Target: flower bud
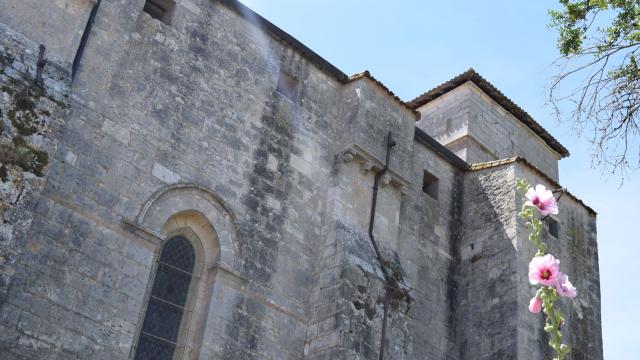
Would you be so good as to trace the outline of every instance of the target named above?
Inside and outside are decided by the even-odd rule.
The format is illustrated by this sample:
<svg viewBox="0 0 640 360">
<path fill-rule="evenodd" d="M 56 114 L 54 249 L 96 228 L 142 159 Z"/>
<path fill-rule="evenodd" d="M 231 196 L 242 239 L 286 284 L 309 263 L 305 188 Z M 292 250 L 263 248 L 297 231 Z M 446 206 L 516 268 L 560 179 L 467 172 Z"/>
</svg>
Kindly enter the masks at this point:
<svg viewBox="0 0 640 360">
<path fill-rule="evenodd" d="M 542 300 L 539 296 L 535 295 L 530 301 L 529 306 L 528 308 L 530 312 L 534 313 L 538 313 L 541 311 L 542 307 Z"/>
</svg>

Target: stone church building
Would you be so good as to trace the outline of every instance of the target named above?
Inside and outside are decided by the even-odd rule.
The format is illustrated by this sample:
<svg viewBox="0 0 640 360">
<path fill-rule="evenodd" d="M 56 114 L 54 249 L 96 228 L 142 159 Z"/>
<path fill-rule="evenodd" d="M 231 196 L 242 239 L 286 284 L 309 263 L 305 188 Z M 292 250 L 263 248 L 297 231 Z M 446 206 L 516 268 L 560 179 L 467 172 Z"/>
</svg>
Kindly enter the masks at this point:
<svg viewBox="0 0 640 360">
<path fill-rule="evenodd" d="M 536 289 L 527 282 L 527 264 L 534 251 L 523 222 L 515 216 L 523 201 L 514 188 L 517 176 L 559 190 L 558 161 L 570 153 L 522 109 L 472 69 L 405 103 L 367 72 L 348 76 L 279 28 L 235 0 L 0 0 L 0 305 L 0 359 L 377 359 L 382 346 L 386 359 L 549 359 L 541 315 L 531 315 L 526 308 Z M 566 190 L 560 192 L 560 215 L 546 219 L 544 235 L 579 291 L 576 300 L 560 302 L 566 316 L 566 341 L 574 349 L 569 359 L 602 359 L 596 212 Z"/>
</svg>

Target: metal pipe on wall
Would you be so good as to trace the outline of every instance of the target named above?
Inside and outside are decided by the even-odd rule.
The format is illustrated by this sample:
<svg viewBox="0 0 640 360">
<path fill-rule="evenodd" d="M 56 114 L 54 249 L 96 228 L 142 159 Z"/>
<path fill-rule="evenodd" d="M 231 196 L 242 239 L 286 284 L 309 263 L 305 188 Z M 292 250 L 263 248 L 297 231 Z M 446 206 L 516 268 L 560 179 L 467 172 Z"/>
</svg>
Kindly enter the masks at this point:
<svg viewBox="0 0 640 360">
<path fill-rule="evenodd" d="M 92 9 L 88 20 L 81 38 L 80 43 L 73 60 L 71 76 L 72 82 L 79 67 L 82 56 L 84 52 L 85 47 L 94 22 L 100 5 L 102 0 L 97 0 Z"/>
<path fill-rule="evenodd" d="M 386 332 L 390 300 L 390 296 L 392 291 L 391 287 L 393 283 L 384 262 L 377 243 L 374 237 L 373 233 L 376 210 L 379 184 L 381 178 L 389 170 L 390 150 L 397 144 L 389 131 L 386 138 L 386 148 L 385 163 L 383 168 L 375 174 L 374 180 L 372 200 L 368 233 L 370 239 L 383 274 L 385 282 L 385 297 L 383 311 L 383 321 L 382 325 L 379 355 L 379 360 L 384 360 L 384 352 Z"/>
</svg>

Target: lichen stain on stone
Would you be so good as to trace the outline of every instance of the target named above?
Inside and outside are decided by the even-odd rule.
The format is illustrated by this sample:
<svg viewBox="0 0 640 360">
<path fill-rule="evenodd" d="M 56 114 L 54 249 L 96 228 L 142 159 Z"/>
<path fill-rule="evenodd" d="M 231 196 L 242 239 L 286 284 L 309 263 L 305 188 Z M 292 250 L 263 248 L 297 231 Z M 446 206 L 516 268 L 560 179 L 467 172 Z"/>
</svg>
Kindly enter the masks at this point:
<svg viewBox="0 0 640 360">
<path fill-rule="evenodd" d="M 0 89 L 1 91 L 10 95 L 13 95 L 14 91 L 12 88 L 6 85 L 2 85 L 2 87 Z"/>
<path fill-rule="evenodd" d="M 11 109 L 7 113 L 8 118 L 18 134 L 22 136 L 28 136 L 36 133 L 43 124 L 43 121 L 36 110 L 35 98 L 37 99 L 41 95 L 41 91 L 36 91 L 33 95 L 28 87 L 15 95 L 13 101 Z"/>
<path fill-rule="evenodd" d="M 7 165 L 14 165 L 19 167 L 25 171 L 31 172 L 37 176 L 42 177 L 44 170 L 48 163 L 48 155 L 45 151 L 38 150 L 28 145 L 24 140 L 24 139 L 18 136 L 11 141 L 4 139 L 0 140 L 0 161 L 3 165 L 3 169 Z M 5 176 L 2 176 L 3 181 L 6 180 L 6 167 L 4 173 Z"/>
<path fill-rule="evenodd" d="M 356 285 L 353 294 L 351 301 L 355 310 L 359 312 L 363 311 L 366 318 L 370 321 L 374 320 L 379 309 L 381 309 L 385 301 L 385 285 L 380 283 L 380 278 L 369 273 L 360 267 L 355 267 L 362 273 L 360 283 Z M 389 283 L 387 286 L 389 290 L 390 304 L 390 309 L 396 312 L 400 310 L 405 315 L 409 315 L 413 299 L 410 294 L 410 289 L 403 285 L 404 281 L 403 271 L 398 262 L 392 262 L 387 260 L 383 260 L 383 264 L 389 273 Z M 380 289 L 379 285 L 382 285 L 382 291 L 377 291 L 373 289 Z M 404 305 L 404 310 L 401 306 Z"/>
<path fill-rule="evenodd" d="M 10 95 L 9 109 L 5 112 L 11 126 L 8 136 L 14 135 L 12 139 L 5 137 L 0 140 L 0 161 L 3 165 L 0 169 L 0 179 L 7 182 L 7 166 L 16 166 L 25 171 L 30 172 L 39 177 L 44 176 L 44 170 L 48 164 L 49 158 L 47 153 L 28 144 L 25 137 L 46 131 L 46 119 L 52 115 L 49 110 L 39 108 L 43 97 L 57 105 L 60 105 L 56 100 L 46 95 L 43 89 L 11 79 L 8 79 L 1 89 L 3 93 Z M 5 122 L 0 122 L 0 134 L 5 134 Z"/>
<path fill-rule="evenodd" d="M 400 285 L 405 282 L 402 268 L 398 259 L 395 263 L 387 260 L 383 260 L 384 266 L 388 269 L 390 277 L 390 284 L 388 284 L 391 298 L 391 308 L 394 310 L 398 310 L 401 304 L 404 302 L 406 303 L 405 314 L 409 313 L 411 309 L 411 304 L 413 300 L 410 294 L 410 290 Z"/>
<path fill-rule="evenodd" d="M 3 69 L 4 68 L 10 65 L 14 62 L 15 58 L 10 54 L 5 52 L 1 53 L 0 54 L 0 67 L 1 65 Z"/>
</svg>

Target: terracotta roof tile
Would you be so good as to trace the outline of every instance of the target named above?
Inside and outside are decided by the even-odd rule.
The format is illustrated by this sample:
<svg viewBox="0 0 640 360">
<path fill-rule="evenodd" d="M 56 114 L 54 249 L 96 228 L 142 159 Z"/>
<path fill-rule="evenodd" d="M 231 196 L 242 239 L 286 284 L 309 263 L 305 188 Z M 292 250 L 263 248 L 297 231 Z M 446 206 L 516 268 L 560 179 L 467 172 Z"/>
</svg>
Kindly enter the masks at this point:
<svg viewBox="0 0 640 360">
<path fill-rule="evenodd" d="M 467 82 L 471 81 L 501 106 L 508 111 L 540 137 L 553 149 L 563 157 L 569 156 L 569 151 L 561 144 L 549 133 L 526 112 L 501 92 L 493 85 L 481 76 L 472 68 L 442 84 L 426 92 L 407 103 L 411 108 L 416 109 Z"/>
<path fill-rule="evenodd" d="M 511 157 L 509 158 L 508 158 L 497 160 L 486 162 L 477 163 L 473 163 L 469 165 L 468 170 L 472 170 L 473 171 L 477 170 L 481 170 L 495 167 L 503 165 L 512 163 L 518 161 L 519 157 Z"/>
</svg>

